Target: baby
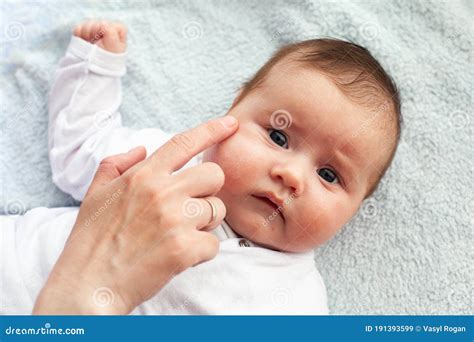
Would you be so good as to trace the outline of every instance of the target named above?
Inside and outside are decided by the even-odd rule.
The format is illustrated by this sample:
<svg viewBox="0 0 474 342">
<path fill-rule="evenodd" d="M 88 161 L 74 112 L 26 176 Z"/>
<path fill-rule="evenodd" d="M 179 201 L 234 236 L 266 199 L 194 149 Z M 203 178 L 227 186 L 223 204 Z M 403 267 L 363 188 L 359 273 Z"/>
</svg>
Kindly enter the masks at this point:
<svg viewBox="0 0 474 342">
<path fill-rule="evenodd" d="M 372 194 L 393 159 L 400 134 L 401 117 L 399 95 L 390 77 L 366 49 L 352 43 L 331 39 L 317 39 L 284 46 L 241 88 L 227 114 L 238 118 L 240 128 L 234 135 L 191 160 L 185 168 L 207 161 L 217 163 L 225 173 L 225 183 L 217 196 L 226 204 L 227 218 L 213 231 L 220 241 L 220 250 L 215 259 L 191 268 L 178 275 L 155 296 L 137 308 L 133 314 L 328 314 L 325 285 L 315 266 L 313 249 L 325 243 L 356 213 L 363 200 Z M 78 200 L 83 198 L 101 160 L 109 155 L 126 152 L 134 146 L 144 145 L 149 155 L 174 135 L 157 129 L 133 130 L 122 126 L 119 111 L 121 100 L 121 77 L 125 74 L 126 28 L 120 23 L 89 21 L 76 27 L 68 49 L 56 73 L 50 96 L 49 155 L 55 184 Z M 60 253 L 77 216 L 78 208 L 36 208 L 21 216 L 3 218 L 1 295 L 4 301 L 1 311 L 8 314 L 29 314 L 35 299 Z M 102 288 L 92 294 L 97 305 L 106 305 L 113 301 L 113 294 Z"/>
</svg>

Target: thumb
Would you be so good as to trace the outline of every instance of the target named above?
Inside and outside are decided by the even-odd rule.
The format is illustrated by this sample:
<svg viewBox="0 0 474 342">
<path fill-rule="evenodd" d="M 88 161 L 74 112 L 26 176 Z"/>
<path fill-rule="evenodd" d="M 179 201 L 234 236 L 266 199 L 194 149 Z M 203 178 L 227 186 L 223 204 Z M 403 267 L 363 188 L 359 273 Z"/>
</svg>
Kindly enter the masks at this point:
<svg viewBox="0 0 474 342">
<path fill-rule="evenodd" d="M 117 178 L 133 166 L 146 158 L 146 150 L 143 146 L 139 146 L 132 149 L 126 153 L 110 156 L 102 160 L 97 170 L 93 180 L 87 192 L 93 192 L 97 188 L 104 185 Z"/>
</svg>

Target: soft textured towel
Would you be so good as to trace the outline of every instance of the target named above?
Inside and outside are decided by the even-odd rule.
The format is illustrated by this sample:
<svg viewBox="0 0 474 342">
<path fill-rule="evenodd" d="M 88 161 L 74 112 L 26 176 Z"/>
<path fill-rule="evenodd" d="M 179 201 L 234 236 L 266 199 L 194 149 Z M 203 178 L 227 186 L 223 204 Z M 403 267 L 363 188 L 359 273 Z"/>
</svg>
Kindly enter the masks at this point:
<svg viewBox="0 0 474 342">
<path fill-rule="evenodd" d="M 1 26 L 0 35 L 2 60 L 0 96 L 1 164 L 2 183 L 0 208 L 6 213 L 17 214 L 38 206 L 58 207 L 77 204 L 53 185 L 47 154 L 47 97 L 54 68 L 67 47 L 73 25 L 89 16 L 123 21 L 129 28 L 128 74 L 124 80 L 122 113 L 125 125 L 140 128 L 157 126 L 165 130 L 182 130 L 226 112 L 239 86 L 261 66 L 278 46 L 287 42 L 324 36 L 349 39 L 369 48 L 394 77 L 402 92 L 405 131 L 393 167 L 373 197 L 365 202 L 357 216 L 330 242 L 316 251 L 316 262 L 327 287 L 330 311 L 337 314 L 473 314 L 473 257 L 472 240 L 474 203 L 473 196 L 473 83 L 472 54 L 474 9 L 472 2 L 390 1 L 107 1 L 61 1 L 1 2 Z"/>
</svg>

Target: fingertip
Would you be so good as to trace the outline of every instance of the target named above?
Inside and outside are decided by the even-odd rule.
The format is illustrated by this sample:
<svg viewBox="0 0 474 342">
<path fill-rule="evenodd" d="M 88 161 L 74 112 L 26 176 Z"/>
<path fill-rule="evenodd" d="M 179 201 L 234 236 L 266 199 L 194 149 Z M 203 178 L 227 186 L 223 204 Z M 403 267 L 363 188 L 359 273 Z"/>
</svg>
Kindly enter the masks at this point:
<svg viewBox="0 0 474 342">
<path fill-rule="evenodd" d="M 129 150 L 126 154 L 129 155 L 136 155 L 138 159 L 139 156 L 141 159 L 145 159 L 147 154 L 147 151 L 145 147 L 143 146 L 138 146 Z"/>
<path fill-rule="evenodd" d="M 237 124 L 238 123 L 236 118 L 233 116 L 231 115 L 227 115 L 221 118 L 220 119 L 221 124 L 226 128 L 234 128 Z"/>
</svg>

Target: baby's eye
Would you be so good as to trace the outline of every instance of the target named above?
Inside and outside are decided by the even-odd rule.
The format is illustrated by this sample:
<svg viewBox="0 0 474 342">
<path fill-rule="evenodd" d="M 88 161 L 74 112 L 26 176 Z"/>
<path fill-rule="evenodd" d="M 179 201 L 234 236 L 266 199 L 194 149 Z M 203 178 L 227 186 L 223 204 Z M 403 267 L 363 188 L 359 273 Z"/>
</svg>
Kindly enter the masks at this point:
<svg viewBox="0 0 474 342">
<path fill-rule="evenodd" d="M 318 170 L 317 171 L 319 176 L 329 183 L 335 184 L 339 182 L 339 180 L 335 172 L 332 170 L 328 168 L 322 168 Z"/>
<path fill-rule="evenodd" d="M 287 138 L 285 134 L 282 131 L 273 129 L 269 129 L 269 135 L 273 142 L 274 142 L 278 145 L 284 148 L 288 148 Z"/>
</svg>

